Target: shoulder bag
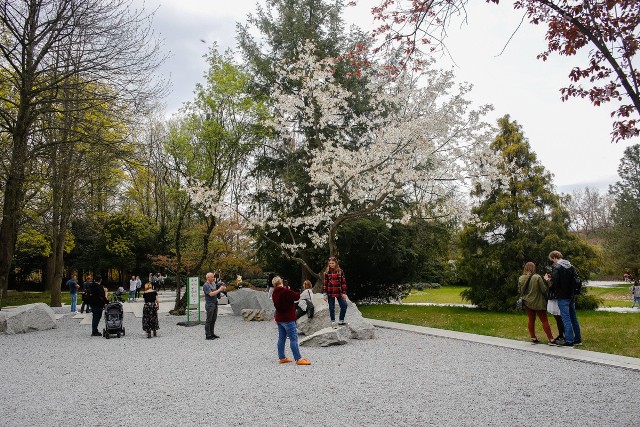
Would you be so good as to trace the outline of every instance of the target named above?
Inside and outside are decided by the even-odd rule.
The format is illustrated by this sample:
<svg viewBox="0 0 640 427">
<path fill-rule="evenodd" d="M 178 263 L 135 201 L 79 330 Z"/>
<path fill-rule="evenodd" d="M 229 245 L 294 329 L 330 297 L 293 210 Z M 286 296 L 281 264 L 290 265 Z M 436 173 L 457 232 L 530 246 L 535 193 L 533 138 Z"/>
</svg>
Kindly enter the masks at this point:
<svg viewBox="0 0 640 427">
<path fill-rule="evenodd" d="M 519 310 L 523 310 L 525 306 L 524 307 L 523 295 L 527 295 L 529 286 L 533 274 L 533 272 L 529 277 L 526 283 L 525 288 L 525 292 L 520 297 L 517 301 L 516 305 L 516 309 Z"/>
</svg>

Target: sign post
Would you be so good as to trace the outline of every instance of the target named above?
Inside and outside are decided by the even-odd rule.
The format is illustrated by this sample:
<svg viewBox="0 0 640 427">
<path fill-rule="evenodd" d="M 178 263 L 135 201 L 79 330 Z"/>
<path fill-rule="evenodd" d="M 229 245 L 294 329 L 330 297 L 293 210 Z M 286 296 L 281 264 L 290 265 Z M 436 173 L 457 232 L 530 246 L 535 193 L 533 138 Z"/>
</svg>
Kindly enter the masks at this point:
<svg viewBox="0 0 640 427">
<path fill-rule="evenodd" d="M 198 322 L 200 322 L 200 294 L 199 277 L 188 277 L 187 298 L 187 322 L 191 321 L 190 320 L 190 314 L 191 304 L 195 305 L 197 302 Z"/>
</svg>

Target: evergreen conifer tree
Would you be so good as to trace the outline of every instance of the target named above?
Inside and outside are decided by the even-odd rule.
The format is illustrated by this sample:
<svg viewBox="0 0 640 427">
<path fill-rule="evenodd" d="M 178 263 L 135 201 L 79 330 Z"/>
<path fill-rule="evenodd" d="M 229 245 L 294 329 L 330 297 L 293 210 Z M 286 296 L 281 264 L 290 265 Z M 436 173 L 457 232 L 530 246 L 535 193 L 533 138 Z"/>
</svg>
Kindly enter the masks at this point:
<svg viewBox="0 0 640 427">
<path fill-rule="evenodd" d="M 499 132 L 490 147 L 502 158 L 499 166 L 500 174 L 492 180 L 489 190 L 477 183 L 471 195 L 478 198 L 478 204 L 471 210 L 475 220 L 464 225 L 460 240 L 462 257 L 459 269 L 471 287 L 462 295 L 481 308 L 492 310 L 513 310 L 517 297 L 517 279 L 522 273 L 524 264 L 529 261 L 535 262 L 541 276 L 549 264 L 548 255 L 551 250 L 559 250 L 574 264 L 583 276 L 587 275 L 595 255 L 590 247 L 569 232 L 569 216 L 554 191 L 551 174 L 541 165 L 524 135 L 521 127 L 507 115 L 498 120 Z"/>
</svg>

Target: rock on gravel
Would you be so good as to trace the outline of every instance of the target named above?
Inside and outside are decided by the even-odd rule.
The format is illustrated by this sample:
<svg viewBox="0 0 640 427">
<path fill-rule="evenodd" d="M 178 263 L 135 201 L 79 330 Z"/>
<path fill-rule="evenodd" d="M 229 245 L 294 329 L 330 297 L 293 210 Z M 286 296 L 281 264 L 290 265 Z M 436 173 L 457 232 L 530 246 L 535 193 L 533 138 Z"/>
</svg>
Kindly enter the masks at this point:
<svg viewBox="0 0 640 427">
<path fill-rule="evenodd" d="M 33 304 L 28 304 L 14 308 L 0 311 L 0 333 L 12 334 L 16 334 L 37 331 L 43 331 L 57 327 L 55 312 L 47 304 L 41 303 L 35 303 Z"/>
</svg>

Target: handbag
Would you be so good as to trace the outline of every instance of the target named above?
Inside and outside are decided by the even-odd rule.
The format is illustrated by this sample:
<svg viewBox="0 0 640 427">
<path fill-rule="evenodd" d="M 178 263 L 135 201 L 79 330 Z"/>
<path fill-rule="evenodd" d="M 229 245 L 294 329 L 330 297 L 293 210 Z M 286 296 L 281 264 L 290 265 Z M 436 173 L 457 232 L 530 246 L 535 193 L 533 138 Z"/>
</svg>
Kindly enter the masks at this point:
<svg viewBox="0 0 640 427">
<path fill-rule="evenodd" d="M 523 297 L 522 294 L 518 300 L 517 299 L 516 305 L 516 309 L 519 310 L 523 310 L 525 306 L 524 305 Z M 524 294 L 528 293 L 528 290 L 529 284 L 533 275 L 533 272 L 529 277 L 526 283 L 525 288 L 525 292 Z"/>
</svg>

